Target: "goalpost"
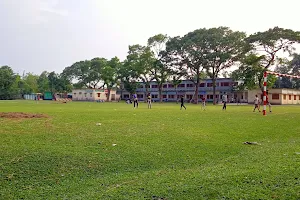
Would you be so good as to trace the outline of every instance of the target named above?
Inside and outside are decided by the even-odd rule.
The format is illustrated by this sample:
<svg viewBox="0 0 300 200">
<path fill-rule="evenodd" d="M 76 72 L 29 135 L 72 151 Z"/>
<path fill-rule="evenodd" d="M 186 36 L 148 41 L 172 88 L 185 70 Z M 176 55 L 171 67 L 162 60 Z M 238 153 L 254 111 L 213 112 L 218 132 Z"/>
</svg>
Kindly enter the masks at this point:
<svg viewBox="0 0 300 200">
<path fill-rule="evenodd" d="M 300 80 L 300 76 L 289 75 L 287 74 L 282 74 L 274 72 L 269 71 L 265 71 L 264 74 L 264 80 L 263 95 L 263 115 L 266 115 L 266 108 L 267 104 L 266 100 L 267 94 L 267 75 L 270 74 L 275 75 L 281 77 L 299 78 Z"/>
</svg>

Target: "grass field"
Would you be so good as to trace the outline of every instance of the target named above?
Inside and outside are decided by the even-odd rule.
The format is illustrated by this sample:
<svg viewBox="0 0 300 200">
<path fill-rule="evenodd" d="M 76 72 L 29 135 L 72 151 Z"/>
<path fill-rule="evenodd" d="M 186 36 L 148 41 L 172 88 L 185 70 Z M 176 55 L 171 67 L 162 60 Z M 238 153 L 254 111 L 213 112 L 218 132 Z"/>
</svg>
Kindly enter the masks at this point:
<svg viewBox="0 0 300 200">
<path fill-rule="evenodd" d="M 0 118 L 0 199 L 134 199 L 163 200 L 180 199 L 300 199 L 300 106 L 273 106 L 273 112 L 264 117 L 261 113 L 252 113 L 253 106 L 243 106 L 229 105 L 226 112 L 222 112 L 222 107 L 209 105 L 206 111 L 201 111 L 200 105 L 187 104 L 187 110 L 179 110 L 179 104 L 153 104 L 153 109 L 148 110 L 146 104 L 140 103 L 138 110 L 124 103 L 99 103 L 73 102 L 65 104 L 47 101 L 36 103 L 32 101 L 0 101 L 0 112 L 25 112 L 46 114 L 49 118 L 25 119 L 14 119 Z M 246 141 L 260 143 L 257 145 L 244 145 Z"/>
</svg>

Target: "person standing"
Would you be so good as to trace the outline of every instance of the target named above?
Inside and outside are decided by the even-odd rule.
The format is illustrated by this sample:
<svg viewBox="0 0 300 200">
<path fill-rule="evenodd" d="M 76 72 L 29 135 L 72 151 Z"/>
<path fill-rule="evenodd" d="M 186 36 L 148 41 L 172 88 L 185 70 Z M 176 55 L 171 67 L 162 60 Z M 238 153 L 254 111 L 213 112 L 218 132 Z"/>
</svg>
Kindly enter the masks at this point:
<svg viewBox="0 0 300 200">
<path fill-rule="evenodd" d="M 258 97 L 258 95 L 255 95 L 254 106 L 255 104 L 255 106 L 253 111 L 254 113 L 257 108 L 259 112 L 261 112 L 259 107 L 260 101 Z"/>
<path fill-rule="evenodd" d="M 180 109 L 181 111 L 182 107 L 184 107 L 186 111 L 186 107 L 184 105 L 184 95 L 182 95 L 181 98 L 181 105 Z"/>
<path fill-rule="evenodd" d="M 138 101 L 137 94 L 133 94 L 134 108 L 138 108 Z"/>
<path fill-rule="evenodd" d="M 206 110 L 206 99 L 204 95 L 203 96 L 201 99 L 202 99 L 202 103 L 201 108 L 202 110 Z"/>
<path fill-rule="evenodd" d="M 222 111 L 223 110 L 226 110 L 226 106 L 228 98 L 227 94 L 225 93 L 227 92 L 225 92 L 222 97 L 223 107 Z"/>
<path fill-rule="evenodd" d="M 152 104 L 151 95 L 152 94 L 148 93 L 147 98 L 148 109 L 151 109 L 152 108 Z"/>
</svg>

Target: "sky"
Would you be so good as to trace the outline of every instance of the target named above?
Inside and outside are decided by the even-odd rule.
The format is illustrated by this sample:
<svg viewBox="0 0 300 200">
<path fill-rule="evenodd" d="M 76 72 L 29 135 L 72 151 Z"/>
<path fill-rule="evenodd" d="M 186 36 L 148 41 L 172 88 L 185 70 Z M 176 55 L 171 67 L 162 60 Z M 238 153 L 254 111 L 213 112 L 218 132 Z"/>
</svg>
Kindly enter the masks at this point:
<svg viewBox="0 0 300 200">
<path fill-rule="evenodd" d="M 298 13 L 300 5 L 300 0 L 186 0 L 182 1 L 176 0 L 0 0 L 0 66 L 9 65 L 17 73 L 29 72 L 39 74 L 44 71 L 61 73 L 63 69 L 78 61 L 91 59 L 95 57 L 104 57 L 108 59 L 117 56 L 122 60 L 126 58 L 129 45 L 137 44 L 146 45 L 148 38 L 160 33 L 170 36 L 182 36 L 191 31 L 201 28 L 208 28 L 222 26 L 226 26 L 236 31 L 243 31 L 250 34 L 260 31 L 264 31 L 275 26 L 292 29 L 300 32 L 300 26 Z"/>
</svg>

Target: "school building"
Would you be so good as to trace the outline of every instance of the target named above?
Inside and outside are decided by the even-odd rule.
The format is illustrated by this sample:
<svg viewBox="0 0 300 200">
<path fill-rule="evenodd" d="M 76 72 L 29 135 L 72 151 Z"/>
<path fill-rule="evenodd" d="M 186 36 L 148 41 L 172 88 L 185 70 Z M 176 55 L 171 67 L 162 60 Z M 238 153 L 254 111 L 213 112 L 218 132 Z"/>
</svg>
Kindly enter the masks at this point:
<svg viewBox="0 0 300 200">
<path fill-rule="evenodd" d="M 167 82 L 163 84 L 162 95 L 163 101 L 176 101 L 183 95 L 185 99 L 189 100 L 193 98 L 195 89 L 195 85 L 192 81 L 188 80 L 183 80 L 178 86 L 176 90 L 174 86 L 171 82 Z M 238 102 L 236 101 L 247 103 L 248 95 L 247 91 L 241 92 L 236 91 L 236 87 L 239 83 L 229 78 L 218 78 L 216 81 L 216 97 L 218 101 L 221 101 L 222 95 L 226 92 L 228 96 L 228 101 L 231 102 Z M 199 85 L 199 89 L 198 96 L 200 101 L 204 95 L 208 101 L 213 102 L 213 87 L 212 79 L 202 79 Z M 150 86 L 148 87 L 148 91 L 151 95 L 153 101 L 159 101 L 159 95 L 158 86 L 157 82 L 153 81 L 154 82 L 150 82 Z M 141 82 L 138 87 L 136 91 L 137 96 L 140 101 L 144 100 L 146 96 L 146 91 L 145 84 Z M 130 93 L 126 91 L 122 91 L 118 90 L 118 94 L 122 94 L 121 99 L 125 100 L 130 98 Z"/>
<path fill-rule="evenodd" d="M 73 89 L 72 92 L 72 100 L 75 101 L 107 101 L 108 90 L 98 89 Z M 116 90 L 111 90 L 110 93 L 109 101 L 114 101 L 118 100 L 120 96 L 116 93 Z"/>
<path fill-rule="evenodd" d="M 268 92 L 268 98 L 270 103 L 275 105 L 292 104 L 300 104 L 300 90 L 294 89 L 289 89 L 281 88 L 279 89 L 269 89 Z M 249 103 L 253 103 L 255 98 L 255 95 L 258 95 L 259 99 L 260 97 L 262 102 L 262 94 L 263 94 L 261 90 L 257 89 L 258 90 L 254 90 L 248 91 L 248 101 Z"/>
</svg>

